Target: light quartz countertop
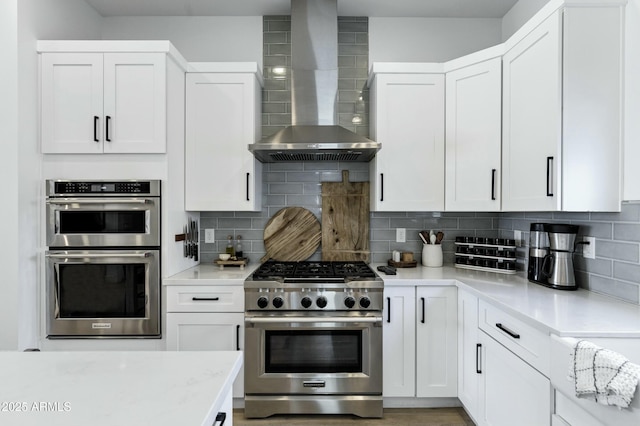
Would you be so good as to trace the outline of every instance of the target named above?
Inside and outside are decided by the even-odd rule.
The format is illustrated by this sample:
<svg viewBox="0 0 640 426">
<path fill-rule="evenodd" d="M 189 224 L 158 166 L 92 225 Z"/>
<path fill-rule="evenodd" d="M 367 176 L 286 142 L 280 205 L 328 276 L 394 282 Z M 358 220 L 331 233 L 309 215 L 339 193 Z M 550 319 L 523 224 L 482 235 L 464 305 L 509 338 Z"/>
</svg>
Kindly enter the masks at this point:
<svg viewBox="0 0 640 426">
<path fill-rule="evenodd" d="M 382 272 L 378 272 L 385 282 L 385 287 L 400 286 L 451 285 L 470 292 L 523 321 L 545 332 L 560 336 L 581 337 L 603 337 L 640 338 L 640 306 L 629 303 L 582 289 L 574 291 L 556 290 L 529 282 L 521 270 L 516 274 L 509 274 L 461 269 L 449 266 L 438 268 L 424 267 L 419 265 L 415 268 L 397 268 L 397 275 L 386 275 Z M 242 285 L 245 279 L 255 270 L 258 265 L 248 266 L 243 270 L 237 268 L 225 267 L 222 271 L 218 266 L 201 264 L 164 280 L 164 285 Z M 381 264 L 370 264 L 374 269 Z"/>
<path fill-rule="evenodd" d="M 243 285 L 245 279 L 254 272 L 259 265 L 247 265 L 242 269 L 236 266 L 225 266 L 222 270 L 218 265 L 210 264 L 201 264 L 164 279 L 162 284 L 168 285 Z"/>
<path fill-rule="evenodd" d="M 95 426 L 134 425 L 139 426 L 212 425 L 242 365 L 242 353 L 236 351 L 196 352 L 159 351 L 149 352 L 138 351 L 117 352 L 0 352 L 0 424 L 16 426 L 47 425 L 90 425 Z"/>
</svg>

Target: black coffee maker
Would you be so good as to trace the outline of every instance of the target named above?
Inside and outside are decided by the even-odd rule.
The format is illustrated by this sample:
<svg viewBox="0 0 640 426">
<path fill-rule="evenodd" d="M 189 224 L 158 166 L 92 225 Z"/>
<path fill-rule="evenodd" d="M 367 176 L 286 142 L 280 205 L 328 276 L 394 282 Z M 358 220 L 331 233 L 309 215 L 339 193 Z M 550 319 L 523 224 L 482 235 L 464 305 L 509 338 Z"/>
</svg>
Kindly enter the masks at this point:
<svg viewBox="0 0 640 426">
<path fill-rule="evenodd" d="M 545 230 L 545 223 L 533 223 L 530 225 L 529 246 L 528 277 L 529 281 L 545 285 L 548 285 L 548 276 L 543 273 L 543 267 L 544 259 L 550 254 L 548 233 Z"/>
</svg>

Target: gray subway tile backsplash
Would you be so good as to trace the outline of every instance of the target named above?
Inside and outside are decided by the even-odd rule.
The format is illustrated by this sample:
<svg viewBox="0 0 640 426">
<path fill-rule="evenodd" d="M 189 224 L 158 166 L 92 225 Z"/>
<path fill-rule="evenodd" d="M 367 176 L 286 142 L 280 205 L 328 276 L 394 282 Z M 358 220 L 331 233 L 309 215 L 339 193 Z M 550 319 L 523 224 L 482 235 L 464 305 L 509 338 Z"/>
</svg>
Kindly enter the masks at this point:
<svg viewBox="0 0 640 426">
<path fill-rule="evenodd" d="M 588 213 L 510 212 L 498 213 L 476 212 L 421 212 L 417 213 L 397 212 L 371 212 L 370 217 L 370 245 L 372 262 L 386 262 L 394 249 L 410 251 L 419 259 L 422 247 L 418 234 L 418 230 L 442 230 L 445 234 L 443 246 L 445 264 L 453 265 L 455 249 L 454 241 L 456 236 L 477 236 L 513 238 L 515 229 L 522 232 L 522 247 L 517 249 L 519 269 L 526 269 L 529 229 L 531 222 L 575 223 L 581 226 L 579 236 L 596 236 L 596 259 L 584 259 L 579 253 L 575 255 L 576 280 L 581 287 L 640 305 L 640 204 L 624 203 L 620 213 Z M 320 162 L 316 163 L 294 162 L 263 164 L 263 212 L 201 212 L 201 228 L 215 228 L 217 243 L 201 245 L 201 263 L 211 263 L 225 247 L 227 235 L 242 235 L 244 251 L 252 264 L 256 265 L 264 254 L 263 231 L 270 217 L 285 206 L 305 206 L 321 219 L 321 181 L 341 181 L 341 170 L 349 169 L 351 181 L 369 181 L 369 165 L 365 163 Z M 339 28 L 340 57 L 339 55 L 341 101 L 338 108 L 340 114 L 362 114 L 364 125 L 348 127 L 368 137 L 368 92 L 362 93 L 363 101 L 357 99 L 365 85 L 368 68 L 367 18 L 346 18 L 340 17 Z M 290 49 L 284 46 L 290 43 L 290 20 L 288 16 L 266 16 L 264 20 L 265 40 L 265 88 L 263 92 L 263 136 L 268 136 L 290 123 L 290 86 L 288 81 L 270 81 L 269 67 L 277 65 L 290 66 Z M 396 243 L 396 230 L 399 226 L 406 229 L 407 243 Z M 320 253 L 315 253 L 312 260 L 320 260 Z M 283 53 L 271 57 L 274 51 Z"/>
</svg>

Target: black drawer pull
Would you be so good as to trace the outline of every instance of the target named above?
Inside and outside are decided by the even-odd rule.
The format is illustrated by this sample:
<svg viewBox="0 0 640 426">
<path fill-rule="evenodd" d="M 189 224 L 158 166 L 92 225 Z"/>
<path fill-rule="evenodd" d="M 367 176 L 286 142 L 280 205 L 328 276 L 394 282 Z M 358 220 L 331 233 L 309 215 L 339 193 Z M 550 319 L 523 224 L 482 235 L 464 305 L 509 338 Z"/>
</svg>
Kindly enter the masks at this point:
<svg viewBox="0 0 640 426">
<path fill-rule="evenodd" d="M 515 339 L 519 339 L 520 337 L 520 335 L 512 331 L 504 326 L 500 323 L 496 323 L 496 327 Z"/>
<path fill-rule="evenodd" d="M 93 137 L 94 142 L 99 142 L 97 131 L 99 118 L 98 116 L 94 116 L 94 125 L 93 129 L 94 133 L 94 139 Z"/>
<path fill-rule="evenodd" d="M 250 185 L 250 174 L 248 171 L 246 174 L 246 201 L 250 201 L 249 193 Z"/>
<path fill-rule="evenodd" d="M 107 142 L 111 142 L 110 134 L 109 130 L 110 130 L 111 123 L 110 125 L 111 119 L 111 117 L 110 116 L 106 116 L 105 133 L 105 139 Z"/>
<path fill-rule="evenodd" d="M 237 351 L 239 351 L 241 350 L 240 345 L 240 325 L 237 325 L 236 328 L 236 345 Z"/>
<path fill-rule="evenodd" d="M 480 355 L 482 346 L 483 345 L 479 343 L 477 344 L 476 345 L 476 370 L 477 374 L 481 374 L 482 372 L 481 368 L 480 367 Z"/>
<path fill-rule="evenodd" d="M 421 297 L 422 313 L 421 323 L 424 324 L 425 322 L 425 298 L 423 297 Z"/>
<path fill-rule="evenodd" d="M 216 416 L 216 418 L 214 424 L 211 426 L 223 426 L 225 422 L 226 418 L 226 413 L 222 412 L 219 412 Z"/>
<path fill-rule="evenodd" d="M 192 300 L 195 301 L 218 301 L 219 299 L 219 297 L 206 298 L 198 297 L 192 297 Z"/>
<path fill-rule="evenodd" d="M 495 187 L 495 181 L 497 169 L 492 169 L 492 173 L 491 190 L 491 200 L 494 201 L 496 200 Z"/>
<path fill-rule="evenodd" d="M 552 162 L 554 161 L 554 157 L 550 156 L 551 157 L 547 157 L 547 196 L 550 197 L 554 196 L 552 189 Z"/>
<path fill-rule="evenodd" d="M 380 201 L 383 202 L 384 200 L 384 174 L 382 173 L 380 173 Z"/>
<path fill-rule="evenodd" d="M 391 314 L 390 310 L 391 304 L 391 298 L 389 297 L 387 297 L 388 307 L 388 314 L 387 323 L 390 323 L 391 321 Z"/>
</svg>

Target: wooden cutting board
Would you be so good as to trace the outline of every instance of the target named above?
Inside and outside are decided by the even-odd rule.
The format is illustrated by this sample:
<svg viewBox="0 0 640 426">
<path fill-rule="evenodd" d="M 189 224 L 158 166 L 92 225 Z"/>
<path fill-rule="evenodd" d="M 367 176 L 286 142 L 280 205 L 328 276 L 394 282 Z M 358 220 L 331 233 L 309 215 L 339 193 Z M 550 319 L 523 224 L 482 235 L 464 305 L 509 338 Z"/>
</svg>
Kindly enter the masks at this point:
<svg viewBox="0 0 640 426">
<path fill-rule="evenodd" d="M 267 223 L 264 230 L 264 243 L 266 251 L 266 255 L 262 257 L 261 262 L 271 259 L 279 261 L 302 261 L 307 259 L 316 252 L 321 240 L 321 225 L 313 213 L 303 207 L 287 207 L 278 211 Z"/>
<path fill-rule="evenodd" d="M 361 261 L 369 262 L 370 258 L 369 235 L 370 212 L 369 197 L 369 182 L 349 182 L 349 172 L 345 169 L 342 173 L 342 182 L 322 182 L 322 261 Z"/>
</svg>

